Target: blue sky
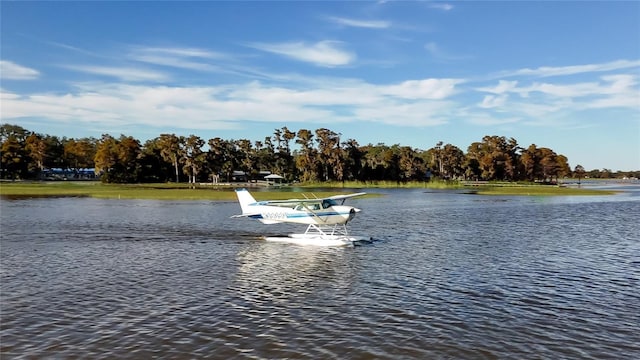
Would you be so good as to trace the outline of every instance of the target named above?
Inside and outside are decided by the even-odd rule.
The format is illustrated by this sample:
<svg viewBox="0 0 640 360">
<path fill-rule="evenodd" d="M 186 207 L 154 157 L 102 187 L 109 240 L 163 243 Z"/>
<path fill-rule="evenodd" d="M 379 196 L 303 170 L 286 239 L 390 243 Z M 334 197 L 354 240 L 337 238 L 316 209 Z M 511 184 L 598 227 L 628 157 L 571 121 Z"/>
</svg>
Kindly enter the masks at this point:
<svg viewBox="0 0 640 360">
<path fill-rule="evenodd" d="M 425 150 L 442 141 L 463 149 L 488 134 L 515 138 L 521 146 L 548 147 L 568 157 L 571 168 L 581 164 L 587 169 L 640 170 L 640 2 L 632 1 L 528 1 L 468 1 L 442 2 L 424 1 L 334 2 L 330 1 L 228 2 L 206 1 L 89 1 L 85 2 L 1 1 L 0 121 L 45 134 L 78 138 L 104 134 L 133 136 L 143 142 L 164 133 L 195 134 L 206 140 L 213 138 L 262 140 L 284 125 L 291 130 L 328 128 L 362 144 L 402 144 Z"/>
</svg>

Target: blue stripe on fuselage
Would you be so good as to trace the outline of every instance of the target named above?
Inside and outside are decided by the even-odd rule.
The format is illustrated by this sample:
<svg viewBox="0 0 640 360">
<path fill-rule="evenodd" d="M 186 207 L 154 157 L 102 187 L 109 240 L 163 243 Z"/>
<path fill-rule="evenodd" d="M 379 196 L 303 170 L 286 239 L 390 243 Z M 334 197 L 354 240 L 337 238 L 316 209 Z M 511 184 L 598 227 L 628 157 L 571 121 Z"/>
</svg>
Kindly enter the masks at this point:
<svg viewBox="0 0 640 360">
<path fill-rule="evenodd" d="M 331 216 L 349 214 L 348 212 L 346 213 L 342 213 L 333 211 L 331 212 L 327 212 L 307 213 L 297 213 L 287 214 L 287 218 L 310 217 L 316 217 Z"/>
<path fill-rule="evenodd" d="M 321 212 L 313 214 L 314 213 L 296 213 L 286 214 L 286 218 L 292 218 L 315 217 L 333 216 L 338 215 L 349 215 L 349 212 L 338 212 L 332 211 L 334 212 Z M 255 215 L 250 215 L 247 217 L 254 219 L 262 219 L 264 218 L 262 214 L 253 214 Z"/>
</svg>

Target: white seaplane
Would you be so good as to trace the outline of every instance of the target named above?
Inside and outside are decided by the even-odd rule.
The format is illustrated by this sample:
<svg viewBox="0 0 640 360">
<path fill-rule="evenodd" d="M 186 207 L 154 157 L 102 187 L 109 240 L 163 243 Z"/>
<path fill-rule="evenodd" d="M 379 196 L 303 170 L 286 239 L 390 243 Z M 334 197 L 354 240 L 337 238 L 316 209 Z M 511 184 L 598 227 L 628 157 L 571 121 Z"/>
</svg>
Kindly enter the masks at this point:
<svg viewBox="0 0 640 360">
<path fill-rule="evenodd" d="M 346 199 L 366 194 L 364 193 L 356 193 L 320 198 L 256 201 L 247 189 L 237 189 L 236 194 L 242 210 L 242 214 L 232 216 L 233 218 L 244 217 L 256 219 L 265 224 L 290 223 L 304 224 L 309 225 L 304 233 L 290 234 L 285 237 L 264 237 L 268 241 L 285 242 L 306 245 L 333 246 L 352 246 L 355 242 L 371 240 L 369 238 L 349 235 L 346 225 L 361 210 L 351 206 L 343 205 Z"/>
</svg>

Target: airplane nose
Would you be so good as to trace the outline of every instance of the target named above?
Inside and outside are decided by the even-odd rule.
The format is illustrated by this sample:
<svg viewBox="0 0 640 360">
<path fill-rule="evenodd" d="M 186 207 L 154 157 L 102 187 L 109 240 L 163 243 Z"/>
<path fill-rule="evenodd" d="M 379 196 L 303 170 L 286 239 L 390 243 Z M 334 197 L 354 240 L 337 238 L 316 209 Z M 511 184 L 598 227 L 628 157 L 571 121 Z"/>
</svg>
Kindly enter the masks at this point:
<svg viewBox="0 0 640 360">
<path fill-rule="evenodd" d="M 347 221 L 349 221 L 353 219 L 355 217 L 356 213 L 360 211 L 360 209 L 354 208 L 352 207 L 349 212 L 349 216 Z"/>
</svg>

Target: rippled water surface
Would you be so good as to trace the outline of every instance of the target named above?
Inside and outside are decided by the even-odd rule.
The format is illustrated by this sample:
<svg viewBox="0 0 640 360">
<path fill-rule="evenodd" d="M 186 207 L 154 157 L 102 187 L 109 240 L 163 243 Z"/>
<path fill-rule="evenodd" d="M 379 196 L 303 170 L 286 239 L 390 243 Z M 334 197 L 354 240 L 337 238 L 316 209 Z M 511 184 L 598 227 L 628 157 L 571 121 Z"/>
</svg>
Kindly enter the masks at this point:
<svg viewBox="0 0 640 360">
<path fill-rule="evenodd" d="M 248 219 L 229 219 L 239 211 L 238 203 L 113 200 L 66 198 L 0 200 L 1 237 L 0 258 L 0 358 L 71 358 L 262 359 L 640 359 L 640 189 L 631 186 L 621 195 L 581 197 L 491 197 L 426 190 L 368 190 L 385 194 L 381 197 L 355 199 L 351 203 L 363 209 L 350 226 L 353 233 L 374 237 L 373 243 L 351 248 L 319 248 L 265 242 L 259 237 L 301 230 L 287 225 L 266 226 Z"/>
</svg>

